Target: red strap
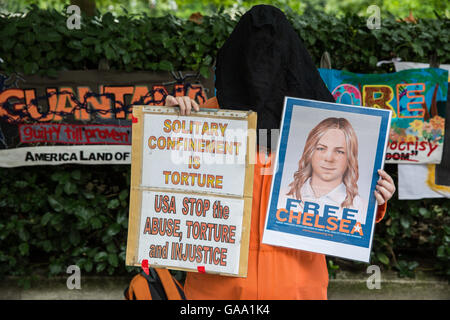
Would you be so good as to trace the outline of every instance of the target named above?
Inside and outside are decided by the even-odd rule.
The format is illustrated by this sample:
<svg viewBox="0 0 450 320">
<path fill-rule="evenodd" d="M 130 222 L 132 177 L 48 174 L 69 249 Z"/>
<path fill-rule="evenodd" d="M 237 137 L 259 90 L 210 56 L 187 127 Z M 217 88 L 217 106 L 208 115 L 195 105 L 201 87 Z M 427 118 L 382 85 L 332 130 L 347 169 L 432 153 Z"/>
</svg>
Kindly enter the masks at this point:
<svg viewBox="0 0 450 320">
<path fill-rule="evenodd" d="M 198 266 L 197 269 L 199 273 L 205 273 L 205 267 L 203 266 Z"/>
</svg>

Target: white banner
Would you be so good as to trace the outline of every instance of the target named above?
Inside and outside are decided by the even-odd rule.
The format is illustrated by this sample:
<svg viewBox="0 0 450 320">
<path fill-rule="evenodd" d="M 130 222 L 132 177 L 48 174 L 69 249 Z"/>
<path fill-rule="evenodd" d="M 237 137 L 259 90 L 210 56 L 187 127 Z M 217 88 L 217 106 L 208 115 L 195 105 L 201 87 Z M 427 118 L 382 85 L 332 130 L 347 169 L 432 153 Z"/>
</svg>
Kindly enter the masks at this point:
<svg viewBox="0 0 450 320">
<path fill-rule="evenodd" d="M 27 147 L 3 150 L 0 150 L 0 167 L 6 167 L 28 166 L 37 165 L 58 165 L 67 163 L 78 164 L 131 164 L 131 145 L 71 145 L 69 146 L 59 146 L 56 148 L 52 146 Z"/>
</svg>

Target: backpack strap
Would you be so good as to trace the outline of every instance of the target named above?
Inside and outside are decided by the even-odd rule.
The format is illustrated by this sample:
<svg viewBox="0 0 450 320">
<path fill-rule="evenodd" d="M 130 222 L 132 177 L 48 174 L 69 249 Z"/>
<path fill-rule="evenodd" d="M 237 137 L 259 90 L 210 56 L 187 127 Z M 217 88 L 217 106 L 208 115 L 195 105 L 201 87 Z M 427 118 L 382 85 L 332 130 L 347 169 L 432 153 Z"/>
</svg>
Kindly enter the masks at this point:
<svg viewBox="0 0 450 320">
<path fill-rule="evenodd" d="M 152 299 L 153 300 L 167 300 L 167 294 L 166 296 L 164 285 L 158 275 L 154 268 L 149 268 L 149 275 L 142 271 L 140 276 L 144 277 L 147 281 L 147 283 Z"/>
<path fill-rule="evenodd" d="M 150 292 L 149 286 L 146 278 L 145 278 L 140 274 L 136 274 L 131 281 L 128 289 L 125 296 L 127 300 L 152 300 L 152 296 Z"/>
<path fill-rule="evenodd" d="M 180 295 L 182 300 L 187 300 L 186 296 L 185 295 L 183 287 L 175 278 L 174 276 L 173 278 L 174 282 L 178 291 Z"/>
<path fill-rule="evenodd" d="M 176 281 L 172 276 L 169 271 L 168 269 L 156 268 L 155 269 L 155 270 L 159 277 L 164 288 L 168 300 L 182 300 L 186 299 L 184 295 L 180 293 L 181 289 L 181 288 L 177 286 Z"/>
</svg>

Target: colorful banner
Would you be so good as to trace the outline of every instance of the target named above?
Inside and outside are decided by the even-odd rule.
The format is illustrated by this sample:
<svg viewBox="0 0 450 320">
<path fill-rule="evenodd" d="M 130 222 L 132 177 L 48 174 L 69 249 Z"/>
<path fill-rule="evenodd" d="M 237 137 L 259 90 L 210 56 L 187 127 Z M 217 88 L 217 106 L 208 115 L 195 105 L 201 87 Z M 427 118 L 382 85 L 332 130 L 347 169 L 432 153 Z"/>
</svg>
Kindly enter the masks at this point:
<svg viewBox="0 0 450 320">
<path fill-rule="evenodd" d="M 328 69 L 319 69 L 322 78 L 338 103 L 392 110 L 392 120 L 386 157 L 386 163 L 440 163 L 442 158 L 446 112 L 448 71 L 440 69 L 428 68 L 401 71 L 401 72 L 382 74 L 359 74 L 343 71 Z"/>
<path fill-rule="evenodd" d="M 411 199 L 440 198 L 445 197 L 450 198 L 450 122 L 446 121 L 445 125 L 444 144 L 441 164 L 413 164 L 415 165 L 401 164 L 398 165 L 398 195 L 399 199 Z M 409 62 L 394 62 L 396 71 L 400 71 L 410 69 L 429 68 L 428 64 Z M 450 113 L 450 99 L 447 99 L 447 108 L 446 112 L 447 118 Z M 440 65 L 438 68 L 450 71 L 450 65 Z M 450 76 L 449 78 L 449 90 L 450 88 Z"/>
<path fill-rule="evenodd" d="M 169 94 L 176 96 L 188 96 L 200 103 L 205 102 L 214 89 L 212 75 L 209 80 L 192 73 L 173 73 L 94 71 L 65 71 L 60 73 L 57 78 L 48 78 L 36 76 L 25 77 L 15 74 L 11 76 L 0 74 L 0 166 L 5 167 L 36 165 L 53 165 L 65 163 L 96 164 L 129 164 L 131 148 L 131 114 L 134 105 L 164 105 L 165 97 Z"/>
<path fill-rule="evenodd" d="M 309 251 L 365 262 L 369 262 L 377 205 L 374 192 L 379 177 L 377 170 L 383 168 L 384 159 L 389 129 L 391 112 L 386 110 L 359 107 L 286 97 L 281 130 L 281 136 L 276 156 L 276 168 L 272 183 L 263 239 L 263 243 Z"/>
</svg>

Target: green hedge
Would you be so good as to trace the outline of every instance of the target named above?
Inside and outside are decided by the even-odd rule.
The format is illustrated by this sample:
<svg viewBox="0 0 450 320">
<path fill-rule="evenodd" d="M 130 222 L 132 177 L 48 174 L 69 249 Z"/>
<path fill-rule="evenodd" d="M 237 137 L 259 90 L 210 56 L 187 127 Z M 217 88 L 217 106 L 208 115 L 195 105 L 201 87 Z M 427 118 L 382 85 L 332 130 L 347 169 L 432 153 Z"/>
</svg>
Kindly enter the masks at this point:
<svg viewBox="0 0 450 320">
<path fill-rule="evenodd" d="M 48 166 L 24 167 L 0 170 L 2 185 L 0 189 L 0 243 L 0 276 L 13 275 L 36 275 L 44 270 L 44 274 L 53 275 L 64 273 L 69 265 L 76 264 L 81 268 L 82 272 L 106 274 L 122 274 L 126 272 L 124 267 L 127 233 L 130 171 L 130 166 L 86 166 L 65 165 L 56 167 Z"/>
<path fill-rule="evenodd" d="M 20 71 L 29 74 L 54 75 L 57 70 L 66 69 L 74 70 L 87 69 L 97 69 L 100 59 L 106 59 L 112 69 L 131 71 L 136 70 L 183 70 L 195 69 L 201 71 L 205 76 L 209 75 L 208 68 L 214 61 L 217 51 L 231 32 L 236 22 L 229 15 L 220 13 L 210 17 L 203 17 L 203 23 L 199 24 L 172 16 L 153 18 L 144 15 L 128 15 L 115 18 L 110 12 L 91 20 L 83 16 L 81 30 L 69 30 L 66 25 L 68 16 L 53 10 L 41 10 L 34 8 L 28 12 L 25 18 L 14 16 L 0 16 L 0 56 L 5 62 L 1 68 L 7 72 Z M 442 63 L 450 61 L 450 19 L 443 18 L 419 20 L 417 24 L 397 21 L 391 16 L 381 19 L 381 29 L 369 30 L 366 26 L 366 18 L 354 15 L 338 18 L 319 12 L 307 12 L 300 17 L 293 12 L 285 12 L 317 63 L 324 51 L 330 52 L 334 68 L 365 73 L 388 71 L 376 67 L 376 61 L 399 56 L 405 61 L 428 62 L 433 57 Z"/>
<path fill-rule="evenodd" d="M 30 274 L 63 275 L 70 264 L 78 264 L 84 274 L 124 275 L 137 269 L 125 267 L 125 257 L 127 234 L 130 166 L 86 166 L 64 165 L 0 169 L 0 276 L 13 275 L 24 276 L 23 285 L 30 285 Z M 217 51 L 233 29 L 236 21 L 223 13 L 203 18 L 203 23 L 199 24 L 174 17 L 152 18 L 144 15 L 116 17 L 117 21 L 108 13 L 91 21 L 83 17 L 81 30 L 67 30 L 66 16 L 59 12 L 34 8 L 24 17 L 0 16 L 0 56 L 5 62 L 1 66 L 3 72 L 20 72 L 52 76 L 59 70 L 96 69 L 102 59 L 115 70 L 198 70 L 207 77 Z M 417 24 L 397 22 L 394 17 L 383 18 L 381 30 L 367 30 L 365 18 L 356 16 L 337 18 L 318 12 L 308 12 L 301 16 L 286 12 L 317 63 L 325 50 L 331 53 L 334 68 L 364 73 L 392 71 L 392 66 L 376 67 L 376 61 L 399 56 L 404 60 L 426 62 L 433 58 L 442 63 L 450 62 L 449 19 L 420 20 Z M 389 204 L 387 218 L 377 226 L 371 262 L 396 270 L 403 276 L 413 276 L 416 271 L 426 269 L 450 278 L 450 223 L 449 219 L 450 199 L 431 199 L 412 201 L 399 201 L 396 194 Z M 333 276 L 341 267 L 360 268 L 365 265 L 329 258 L 329 269 Z M 386 168 L 396 178 L 396 167 L 392 165 Z"/>
</svg>

